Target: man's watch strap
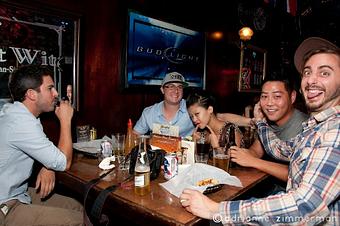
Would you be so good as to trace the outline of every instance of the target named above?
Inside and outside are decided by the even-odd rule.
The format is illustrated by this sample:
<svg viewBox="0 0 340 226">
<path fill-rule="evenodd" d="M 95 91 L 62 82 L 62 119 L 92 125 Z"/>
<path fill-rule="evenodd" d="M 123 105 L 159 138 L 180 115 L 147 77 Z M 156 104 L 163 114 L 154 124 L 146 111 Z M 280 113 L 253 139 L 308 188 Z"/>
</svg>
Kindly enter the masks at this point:
<svg viewBox="0 0 340 226">
<path fill-rule="evenodd" d="M 1 204 L 0 207 L 1 212 L 6 216 L 9 211 L 9 207 L 4 203 L 5 204 Z"/>
</svg>

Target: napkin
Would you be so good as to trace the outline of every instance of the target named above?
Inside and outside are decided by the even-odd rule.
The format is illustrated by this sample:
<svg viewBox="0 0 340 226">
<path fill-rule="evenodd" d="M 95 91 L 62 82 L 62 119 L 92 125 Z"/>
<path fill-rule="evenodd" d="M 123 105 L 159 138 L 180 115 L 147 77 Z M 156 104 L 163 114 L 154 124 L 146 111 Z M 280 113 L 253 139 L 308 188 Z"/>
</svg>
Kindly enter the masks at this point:
<svg viewBox="0 0 340 226">
<path fill-rule="evenodd" d="M 179 197 L 185 188 L 190 188 L 199 191 L 203 193 L 207 187 L 212 186 L 212 185 L 201 186 L 197 186 L 197 182 L 201 180 L 209 178 L 216 179 L 218 182 L 218 184 L 226 184 L 238 187 L 242 187 L 241 181 L 236 177 L 231 175 L 225 171 L 216 167 L 207 164 L 199 163 L 195 163 L 184 169 L 176 176 L 170 180 L 164 183 L 159 184 L 169 192 L 177 197 Z"/>
<path fill-rule="evenodd" d="M 111 139 L 109 137 L 105 136 L 101 139 L 98 139 L 89 141 L 87 142 L 83 142 L 73 143 L 73 148 L 80 151 L 90 154 L 96 154 L 100 153 L 101 149 L 101 147 L 100 146 L 102 141 L 105 140 L 111 141 Z"/>
<path fill-rule="evenodd" d="M 110 156 L 112 157 L 107 157 L 102 160 L 99 165 L 99 169 L 100 168 L 104 170 L 108 170 L 114 168 L 115 166 L 112 162 L 116 161 L 115 160 L 115 156 Z"/>
</svg>

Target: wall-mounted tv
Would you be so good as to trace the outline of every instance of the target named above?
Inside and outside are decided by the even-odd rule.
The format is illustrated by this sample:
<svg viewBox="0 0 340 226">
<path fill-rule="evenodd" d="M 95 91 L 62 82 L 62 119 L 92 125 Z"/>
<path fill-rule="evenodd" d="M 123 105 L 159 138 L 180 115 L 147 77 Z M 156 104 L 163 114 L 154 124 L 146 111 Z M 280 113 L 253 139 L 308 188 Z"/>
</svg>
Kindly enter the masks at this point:
<svg viewBox="0 0 340 226">
<path fill-rule="evenodd" d="M 153 86 L 161 84 L 162 80 L 167 73 L 175 71 L 180 73 L 184 76 L 190 87 L 205 88 L 205 33 L 192 30 L 165 22 L 146 16 L 134 11 L 128 10 L 128 27 L 127 42 L 125 76 L 125 87 L 131 87 L 143 85 L 148 85 Z"/>
</svg>

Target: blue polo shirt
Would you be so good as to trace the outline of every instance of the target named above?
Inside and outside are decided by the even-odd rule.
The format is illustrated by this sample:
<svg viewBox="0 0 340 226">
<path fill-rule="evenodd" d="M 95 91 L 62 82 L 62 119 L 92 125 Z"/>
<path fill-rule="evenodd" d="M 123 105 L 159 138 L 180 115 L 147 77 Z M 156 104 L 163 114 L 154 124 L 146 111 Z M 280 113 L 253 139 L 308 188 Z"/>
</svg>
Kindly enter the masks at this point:
<svg viewBox="0 0 340 226">
<path fill-rule="evenodd" d="M 194 128 L 193 124 L 191 120 L 187 111 L 186 104 L 185 100 L 182 99 L 180 103 L 180 107 L 175 116 L 170 122 L 166 120 L 163 114 L 163 107 L 164 101 L 155 104 L 144 109 L 140 118 L 135 125 L 134 130 L 140 134 L 145 134 L 151 131 L 154 123 L 165 125 L 179 126 L 179 135 L 182 137 L 191 136 L 193 132 Z"/>
</svg>

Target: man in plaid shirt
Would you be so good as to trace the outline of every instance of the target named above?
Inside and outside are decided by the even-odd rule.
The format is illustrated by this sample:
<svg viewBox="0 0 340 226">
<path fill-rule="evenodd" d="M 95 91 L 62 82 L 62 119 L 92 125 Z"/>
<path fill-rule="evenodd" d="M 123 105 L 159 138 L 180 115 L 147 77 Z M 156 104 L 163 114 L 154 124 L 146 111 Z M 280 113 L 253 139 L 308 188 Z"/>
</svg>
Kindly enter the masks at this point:
<svg viewBox="0 0 340 226">
<path fill-rule="evenodd" d="M 287 142 L 280 141 L 269 129 L 266 122 L 260 119 L 256 122 L 260 138 L 269 154 L 276 158 L 290 161 L 288 181 L 286 192 L 264 198 L 238 201 L 229 201 L 217 203 L 198 192 L 190 189 L 185 189 L 180 197 L 182 205 L 190 212 L 198 216 L 227 224 L 295 225 L 340 225 L 340 202 L 339 198 L 340 190 L 340 67 L 340 50 L 336 45 L 324 39 L 316 37 L 312 37 L 303 41 L 295 52 L 294 62 L 297 69 L 302 74 L 301 88 L 306 104 L 311 116 L 303 125 L 303 132 Z"/>
</svg>

